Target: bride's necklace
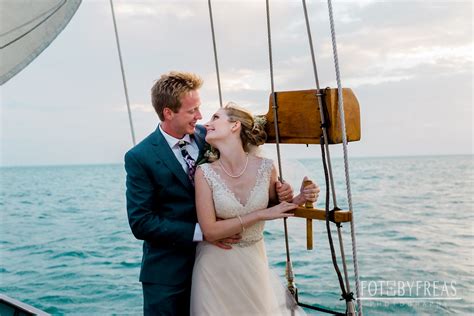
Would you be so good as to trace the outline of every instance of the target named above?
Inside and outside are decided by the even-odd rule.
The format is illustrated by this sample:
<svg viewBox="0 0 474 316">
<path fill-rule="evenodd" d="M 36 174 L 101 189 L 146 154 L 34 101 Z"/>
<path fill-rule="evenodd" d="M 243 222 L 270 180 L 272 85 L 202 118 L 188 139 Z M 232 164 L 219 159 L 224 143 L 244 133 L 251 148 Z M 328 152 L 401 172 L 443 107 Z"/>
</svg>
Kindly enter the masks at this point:
<svg viewBox="0 0 474 316">
<path fill-rule="evenodd" d="M 218 162 L 222 169 L 225 173 L 227 175 L 232 178 L 237 178 L 243 175 L 246 170 L 248 165 L 249 159 L 248 152 L 246 156 L 246 161 L 245 165 L 243 169 L 239 174 L 235 175 L 233 175 L 227 171 L 221 162 L 220 158 L 218 161 Z"/>
</svg>

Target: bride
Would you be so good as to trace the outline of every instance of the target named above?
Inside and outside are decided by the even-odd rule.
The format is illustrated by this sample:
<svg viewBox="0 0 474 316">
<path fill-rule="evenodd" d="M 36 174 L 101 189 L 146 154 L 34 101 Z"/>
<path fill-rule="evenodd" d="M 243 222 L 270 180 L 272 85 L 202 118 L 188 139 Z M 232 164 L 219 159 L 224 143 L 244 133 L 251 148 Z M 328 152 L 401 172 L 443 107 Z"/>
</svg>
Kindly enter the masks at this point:
<svg viewBox="0 0 474 316">
<path fill-rule="evenodd" d="M 261 124 L 255 121 L 252 114 L 231 102 L 215 113 L 209 122 L 205 124 L 207 131 L 206 141 L 219 151 L 220 156 L 217 161 L 200 165 L 195 174 L 196 206 L 198 219 L 205 241 L 198 244 L 192 279 L 191 302 L 191 315 L 284 315 L 293 312 L 302 313 L 287 290 L 269 270 L 263 237 L 264 221 L 293 216 L 289 212 L 306 201 L 316 201 L 320 189 L 316 184 L 301 188 L 300 194 L 293 198 L 291 202 L 282 202 L 272 207 L 267 206 L 278 202 L 275 186 L 277 182 L 277 173 L 272 161 L 248 153 L 265 142 L 266 135 Z M 242 239 L 228 251 L 214 246 L 213 242 L 236 234 L 241 234 Z"/>
</svg>

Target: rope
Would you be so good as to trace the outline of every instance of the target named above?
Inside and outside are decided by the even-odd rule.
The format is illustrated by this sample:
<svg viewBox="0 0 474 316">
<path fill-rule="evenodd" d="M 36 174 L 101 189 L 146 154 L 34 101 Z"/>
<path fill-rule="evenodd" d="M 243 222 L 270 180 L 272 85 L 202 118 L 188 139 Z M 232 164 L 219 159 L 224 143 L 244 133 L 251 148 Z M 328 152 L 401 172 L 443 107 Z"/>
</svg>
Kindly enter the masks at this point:
<svg viewBox="0 0 474 316">
<path fill-rule="evenodd" d="M 110 0 L 111 9 L 114 27 L 117 46 L 118 53 L 120 64 L 123 84 L 127 107 L 130 127 L 133 145 L 135 145 L 136 144 L 134 128 L 132 119 L 132 115 L 130 105 L 128 92 L 125 74 L 122 57 L 119 38 L 118 32 L 115 15 L 114 11 L 113 0 Z"/>
<path fill-rule="evenodd" d="M 214 27 L 212 10 L 211 1 L 212 0 L 208 0 L 208 2 L 210 21 L 211 28 L 213 43 L 214 55 L 216 70 L 219 98 L 220 105 L 221 109 L 223 105 L 222 98 L 221 87 L 219 69 L 217 53 L 216 42 Z"/>
<path fill-rule="evenodd" d="M 340 115 L 340 121 L 342 133 L 344 161 L 346 184 L 349 208 L 353 213 L 352 197 L 351 192 L 349 172 L 348 162 L 347 145 L 344 110 L 343 105 L 343 98 L 342 89 L 338 59 L 336 37 L 335 30 L 331 0 L 328 0 L 328 7 L 330 23 L 332 44 L 337 83 L 338 91 L 338 107 Z M 354 266 L 356 286 L 356 291 L 358 310 L 358 315 L 363 316 L 362 305 L 360 299 L 360 283 L 358 271 L 358 265 L 356 245 L 354 212 L 350 223 Z"/>
<path fill-rule="evenodd" d="M 271 84 L 271 89 L 274 113 L 274 119 L 276 142 L 277 153 L 279 172 L 280 178 L 283 182 L 283 177 L 282 173 L 281 162 L 279 134 L 278 121 L 277 107 L 276 96 L 274 88 L 274 81 L 273 64 L 272 53 L 271 36 L 271 32 L 269 6 L 269 0 L 266 0 L 266 4 L 267 26 L 268 39 L 269 55 L 270 74 Z"/>
<path fill-rule="evenodd" d="M 343 264 L 343 268 L 347 292 L 351 292 L 350 284 L 347 267 L 345 254 L 343 240 L 342 235 L 341 224 L 339 223 L 336 224 L 337 228 L 339 244 L 341 255 L 341 260 Z"/>
<path fill-rule="evenodd" d="M 267 33 L 268 35 L 269 59 L 270 70 L 271 88 L 272 97 L 273 105 L 274 121 L 276 144 L 279 173 L 280 182 L 284 182 L 283 178 L 281 162 L 279 133 L 278 120 L 278 115 L 277 111 L 278 109 L 275 90 L 274 89 L 274 83 L 273 62 L 272 55 L 271 34 L 270 13 L 269 0 L 266 0 Z M 285 247 L 286 251 L 287 260 L 287 264 L 286 271 L 288 283 L 288 288 L 292 294 L 296 296 L 296 289 L 293 280 L 293 273 L 290 255 L 288 235 L 287 218 L 284 218 Z"/>
<path fill-rule="evenodd" d="M 47 11 L 42 13 L 38 16 L 31 20 L 15 28 L 0 35 L 1 36 L 7 35 L 17 29 L 26 25 L 40 17 L 46 14 L 50 11 L 52 10 L 52 12 L 30 29 L 21 35 L 15 38 L 9 42 L 4 45 L 0 46 L 0 49 L 3 49 L 24 37 L 36 29 L 46 21 L 60 9 L 66 4 L 66 0 L 64 0 L 56 6 Z"/>
<path fill-rule="evenodd" d="M 329 180 L 328 169 L 325 152 L 325 148 L 324 144 L 321 144 L 322 158 L 325 177 L 326 193 L 326 197 L 325 210 L 326 218 L 325 220 L 328 238 L 331 254 L 333 265 L 337 275 L 341 291 L 342 291 L 342 297 L 345 298 L 347 294 L 342 277 L 340 271 L 338 267 L 337 260 L 335 254 L 334 246 L 331 232 L 330 225 L 329 216 L 330 218 L 329 209 Z M 325 142 L 323 138 L 321 142 Z"/>
<path fill-rule="evenodd" d="M 340 316 L 348 316 L 344 313 L 342 313 L 335 311 L 334 311 L 324 308 L 311 305 L 303 303 L 298 302 L 298 305 L 306 308 L 318 311 L 329 314 Z"/>
<path fill-rule="evenodd" d="M 306 1 L 302 0 L 303 7 L 310 50 L 312 61 L 314 76 L 317 89 L 317 95 L 320 106 L 319 108 L 322 126 L 324 145 L 326 151 L 322 150 L 322 154 L 327 157 L 327 162 L 329 178 L 330 183 L 331 187 L 327 190 L 331 190 L 334 204 L 334 209 L 337 210 L 339 209 L 337 205 L 336 194 L 333 175 L 332 170 L 330 154 L 328 143 L 327 131 L 326 127 L 325 116 L 324 100 L 322 98 L 322 93 L 320 93 L 320 88 L 316 62 L 313 44 L 306 3 Z M 342 262 L 343 266 L 344 275 L 347 292 L 350 292 L 350 285 L 345 257 L 344 247 L 343 242 L 341 230 L 341 225 L 337 223 L 337 230 Z M 346 291 L 341 288 L 342 292 Z"/>
<path fill-rule="evenodd" d="M 320 106 L 320 110 L 321 122 L 323 126 L 325 126 L 326 122 L 325 121 L 325 117 L 322 105 L 323 101 L 321 97 L 319 80 L 313 45 L 313 43 L 309 21 L 306 4 L 306 0 L 302 0 L 305 18 L 306 26 L 312 61 L 314 75 L 316 86 L 318 93 L 317 95 Z M 326 128 L 323 127 L 323 133 L 325 141 L 326 150 L 330 180 L 333 201 L 335 209 L 337 207 L 337 202 L 333 177 L 329 148 L 328 144 L 328 140 Z"/>
</svg>

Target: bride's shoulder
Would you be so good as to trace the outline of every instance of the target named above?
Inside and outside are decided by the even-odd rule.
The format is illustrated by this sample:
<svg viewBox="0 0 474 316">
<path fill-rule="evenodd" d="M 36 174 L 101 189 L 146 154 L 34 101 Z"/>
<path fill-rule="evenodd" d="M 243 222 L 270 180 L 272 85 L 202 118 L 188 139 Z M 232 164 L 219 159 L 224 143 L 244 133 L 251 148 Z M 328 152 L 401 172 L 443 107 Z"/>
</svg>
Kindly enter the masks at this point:
<svg viewBox="0 0 474 316">
<path fill-rule="evenodd" d="M 198 169 L 200 169 L 203 171 L 201 172 L 207 173 L 212 170 L 215 170 L 216 162 L 205 162 L 207 163 L 202 163 L 198 165 Z"/>
<path fill-rule="evenodd" d="M 253 156 L 253 158 L 255 162 L 256 167 L 259 169 L 267 170 L 271 170 L 273 166 L 273 160 L 269 158 L 257 156 Z"/>
<path fill-rule="evenodd" d="M 263 157 L 262 160 L 266 162 L 265 163 L 272 165 L 273 164 L 273 160 L 272 159 Z"/>
<path fill-rule="evenodd" d="M 268 165 L 273 165 L 273 160 L 269 158 L 263 157 L 258 157 L 257 158 L 261 160 L 259 161 L 263 164 Z"/>
<path fill-rule="evenodd" d="M 199 162 L 198 167 L 202 167 L 203 166 L 208 168 L 208 167 L 217 165 L 217 161 L 212 161 L 214 162 L 206 162 L 200 163 Z"/>
<path fill-rule="evenodd" d="M 253 157 L 253 158 L 256 162 L 263 163 L 263 162 L 268 163 L 268 162 L 273 163 L 273 160 L 272 159 L 260 156 L 249 154 L 249 157 Z"/>
<path fill-rule="evenodd" d="M 215 179 L 217 175 L 217 174 L 214 168 L 213 169 L 214 162 L 210 163 L 203 163 L 198 165 L 196 172 L 196 176 L 203 177 L 212 188 L 213 183 L 215 183 Z"/>
</svg>

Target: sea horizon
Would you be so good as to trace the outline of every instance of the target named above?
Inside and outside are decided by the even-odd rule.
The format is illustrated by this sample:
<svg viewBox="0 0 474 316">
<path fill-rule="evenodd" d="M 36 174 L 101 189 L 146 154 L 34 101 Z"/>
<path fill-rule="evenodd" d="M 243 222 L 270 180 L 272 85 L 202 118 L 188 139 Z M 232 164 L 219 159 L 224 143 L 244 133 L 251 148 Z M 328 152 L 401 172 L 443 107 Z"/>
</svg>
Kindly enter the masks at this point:
<svg viewBox="0 0 474 316">
<path fill-rule="evenodd" d="M 474 153 L 460 153 L 458 154 L 425 154 L 417 155 L 419 154 L 405 155 L 367 155 L 369 156 L 352 155 L 348 155 L 349 163 L 351 159 L 390 159 L 417 158 L 450 157 L 456 157 L 473 156 L 474 158 Z M 102 166 L 123 165 L 123 162 L 96 162 L 74 163 L 59 163 L 31 164 L 27 164 L 15 165 L 13 164 L 5 165 L 0 162 L 0 168 L 19 168 L 26 167 L 24 168 L 37 167 L 63 167 L 86 166 Z M 287 160 L 308 160 L 317 159 L 321 156 L 316 156 L 310 157 L 306 156 L 298 157 L 293 156 L 284 158 Z M 343 155 L 334 155 L 331 151 L 331 159 L 343 159 Z"/>
</svg>

